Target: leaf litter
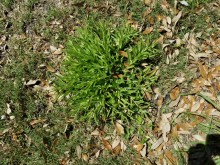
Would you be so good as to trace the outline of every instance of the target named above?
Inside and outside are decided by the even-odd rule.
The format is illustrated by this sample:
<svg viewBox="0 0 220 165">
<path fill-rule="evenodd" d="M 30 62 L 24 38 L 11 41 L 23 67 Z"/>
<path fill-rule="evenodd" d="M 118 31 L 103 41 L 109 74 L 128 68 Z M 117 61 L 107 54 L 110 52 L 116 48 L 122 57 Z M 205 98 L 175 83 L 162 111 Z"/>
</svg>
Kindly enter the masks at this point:
<svg viewBox="0 0 220 165">
<path fill-rule="evenodd" d="M 181 85 L 185 82 L 187 78 L 185 74 L 180 70 L 180 74 L 175 76 L 173 80 L 176 84 L 170 91 L 163 93 L 155 89 L 155 96 L 150 96 L 150 94 L 146 94 L 146 98 L 155 100 L 159 114 L 152 116 L 152 121 L 157 121 L 152 131 L 148 129 L 146 137 L 148 137 L 148 141 L 141 141 L 135 134 L 131 140 L 125 140 L 123 137 L 128 126 L 124 125 L 121 121 L 115 121 L 114 130 L 110 135 L 105 132 L 107 129 L 88 129 L 87 138 L 95 138 L 98 143 L 90 142 L 96 147 L 90 147 L 86 152 L 86 146 L 81 142 L 75 147 L 77 158 L 82 160 L 88 163 L 92 162 L 94 156 L 96 160 L 108 151 L 115 156 L 126 154 L 128 147 L 133 147 L 141 157 L 149 159 L 149 161 L 158 164 L 177 164 L 178 161 L 172 149 L 184 149 L 187 145 L 196 140 L 199 142 L 204 142 L 206 137 L 201 131 L 194 129 L 202 122 L 206 122 L 205 117 L 201 116 L 220 118 L 219 107 L 218 90 L 220 90 L 220 61 L 219 57 L 220 51 L 220 43 L 219 34 L 220 36 L 219 22 L 213 23 L 209 30 L 218 29 L 210 35 L 204 37 L 208 32 L 201 32 L 197 33 L 192 30 L 186 33 L 182 36 L 177 35 L 183 27 L 179 27 L 179 23 L 184 17 L 184 11 L 178 8 L 177 0 L 174 6 L 170 4 L 165 0 L 161 0 L 161 6 L 165 12 L 171 14 L 167 15 L 161 13 L 156 15 L 157 19 L 160 23 L 159 29 L 156 25 L 155 20 L 151 14 L 155 7 L 156 1 L 152 0 L 145 0 L 143 4 L 147 7 L 144 14 L 150 25 L 143 30 L 143 34 L 147 35 L 157 31 L 161 34 L 155 42 L 162 45 L 166 59 L 166 65 L 176 65 L 179 61 L 175 60 L 180 54 L 180 48 L 185 46 L 188 60 L 188 68 L 196 70 L 194 78 L 187 85 L 187 89 Z M 36 45 L 35 51 L 40 51 L 44 53 L 46 59 L 53 61 L 53 66 L 50 64 L 39 64 L 38 68 L 43 68 L 52 73 L 59 72 L 59 64 L 63 57 L 63 45 L 54 46 L 54 43 L 45 43 L 41 40 L 43 43 L 39 49 Z M 50 81 L 43 79 L 29 79 L 23 84 L 28 87 L 34 87 L 29 90 L 37 90 L 46 92 L 48 97 L 55 100 L 56 96 Z M 96 7 L 90 7 L 83 1 L 82 3 L 72 4 L 88 10 L 100 10 L 104 7 L 110 10 L 112 4 L 97 5 Z M 37 128 L 49 122 L 47 118 L 40 117 L 34 118 L 28 122 L 33 128 Z M 10 123 L 13 118 L 13 109 L 10 103 L 6 103 L 5 117 L 0 118 Z M 14 140 L 18 139 L 19 133 L 12 133 L 13 128 L 8 128 L 0 132 L 1 138 L 7 134 L 11 134 Z M 141 30 L 141 25 L 129 15 L 127 19 L 132 26 Z M 63 153 L 65 156 L 60 160 L 60 164 L 66 164 L 71 163 L 70 158 Z M 170 109 L 169 113 L 161 112 L 167 102 L 166 95 L 169 95 L 168 104 Z M 60 21 L 54 20 L 50 23 L 53 28 L 62 24 Z M 190 5 L 185 1 L 178 2 L 184 7 L 188 7 Z M 124 51 L 120 51 L 119 54 L 127 58 L 127 53 Z M 5 40 L 3 36 L 0 46 L 5 45 Z M 65 122 L 71 122 L 72 119 L 66 119 Z M 71 35 L 73 29 L 68 29 Z M 184 114 L 187 113 L 191 114 L 190 117 Z M 35 36 L 36 41 L 40 37 Z M 217 9 L 220 4 L 216 3 Z M 49 142 L 45 144 L 49 147 Z M 119 13 L 115 11 L 115 15 Z M 0 50 L 6 51 L 4 48 Z M 7 118 L 9 115 L 9 121 Z"/>
</svg>

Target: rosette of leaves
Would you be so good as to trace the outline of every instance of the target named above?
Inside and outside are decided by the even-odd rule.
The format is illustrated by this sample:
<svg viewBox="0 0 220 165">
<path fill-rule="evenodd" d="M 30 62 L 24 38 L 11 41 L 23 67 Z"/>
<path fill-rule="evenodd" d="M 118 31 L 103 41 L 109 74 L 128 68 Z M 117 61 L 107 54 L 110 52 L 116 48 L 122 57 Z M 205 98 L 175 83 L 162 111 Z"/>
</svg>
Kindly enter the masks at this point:
<svg viewBox="0 0 220 165">
<path fill-rule="evenodd" d="M 152 85 L 156 83 L 157 77 L 149 61 L 159 54 L 159 50 L 154 47 L 156 46 L 151 40 L 149 36 L 142 37 L 137 30 L 127 25 L 123 25 L 119 27 L 113 27 L 108 23 L 101 21 L 99 23 L 89 22 L 85 27 L 77 29 L 76 35 L 69 40 L 66 50 L 66 56 L 62 66 L 62 70 L 57 83 L 57 88 L 59 93 L 67 98 L 72 114 L 76 116 L 78 120 L 89 121 L 98 123 L 100 122 L 119 119 L 124 121 L 128 121 L 147 114 L 150 102 L 145 99 L 145 92 L 150 90 Z"/>
</svg>

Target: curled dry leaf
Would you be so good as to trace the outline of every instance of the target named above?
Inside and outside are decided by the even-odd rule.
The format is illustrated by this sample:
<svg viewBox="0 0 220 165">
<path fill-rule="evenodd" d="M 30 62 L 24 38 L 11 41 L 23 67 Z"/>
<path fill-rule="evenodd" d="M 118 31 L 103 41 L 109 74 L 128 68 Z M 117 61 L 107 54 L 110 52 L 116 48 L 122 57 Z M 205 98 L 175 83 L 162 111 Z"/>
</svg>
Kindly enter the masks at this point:
<svg viewBox="0 0 220 165">
<path fill-rule="evenodd" d="M 119 155 L 121 153 L 122 149 L 121 148 L 121 144 L 120 143 L 114 148 L 112 149 L 114 150 L 112 150 L 115 155 Z"/>
<path fill-rule="evenodd" d="M 198 110 L 200 106 L 200 102 L 196 102 L 195 105 L 194 103 L 191 109 L 191 112 L 194 112 Z"/>
<path fill-rule="evenodd" d="M 81 146 L 77 145 L 76 148 L 76 152 L 78 159 L 81 159 L 82 154 L 82 150 Z"/>
<path fill-rule="evenodd" d="M 171 101 L 172 100 L 176 100 L 179 96 L 180 92 L 180 88 L 179 87 L 175 87 L 174 90 L 173 88 L 170 94 Z"/>
<path fill-rule="evenodd" d="M 25 85 L 27 86 L 31 86 L 36 84 L 41 81 L 39 80 L 29 80 Z"/>
<path fill-rule="evenodd" d="M 204 137 L 198 134 L 196 135 L 192 135 L 193 137 L 194 138 L 199 141 L 204 142 L 206 141 Z"/>
<path fill-rule="evenodd" d="M 141 156 L 144 157 L 146 156 L 147 152 L 147 145 L 146 142 L 143 146 L 142 150 L 140 152 Z"/>
<path fill-rule="evenodd" d="M 171 108 L 178 105 L 178 104 L 180 100 L 180 95 L 177 99 L 171 102 L 170 101 L 169 107 Z"/>
<path fill-rule="evenodd" d="M 62 49 L 60 48 L 59 48 L 53 52 L 53 55 L 59 55 L 63 53 Z"/>
<path fill-rule="evenodd" d="M 152 2 L 152 0 L 144 0 L 145 5 L 149 6 Z"/>
<path fill-rule="evenodd" d="M 153 27 L 150 27 L 146 28 L 143 32 L 143 34 L 149 34 L 153 31 Z"/>
<path fill-rule="evenodd" d="M 120 135 L 124 134 L 124 127 L 120 124 L 123 123 L 119 120 L 115 122 L 115 126 L 116 132 Z"/>
<path fill-rule="evenodd" d="M 200 62 L 198 65 L 200 74 L 201 74 L 204 79 L 207 79 L 208 73 L 208 67 L 204 65 L 203 66 Z"/>
<path fill-rule="evenodd" d="M 168 135 L 166 134 L 170 132 L 171 128 L 168 118 L 173 114 L 171 113 L 167 114 L 162 114 L 162 119 L 159 124 L 159 129 L 162 130 L 163 141 L 167 142 L 168 140 L 167 136 L 165 135 Z"/>
<path fill-rule="evenodd" d="M 127 148 L 123 141 L 121 139 L 121 146 L 122 152 L 126 150 Z"/>
<path fill-rule="evenodd" d="M 11 112 L 10 104 L 6 103 L 7 109 L 6 110 L 6 114 L 8 114 L 8 116 Z"/>
<path fill-rule="evenodd" d="M 168 160 L 169 160 L 172 165 L 179 164 L 176 162 L 178 162 L 175 156 L 168 150 L 166 150 L 165 155 Z"/>
<path fill-rule="evenodd" d="M 99 150 L 95 153 L 95 157 L 98 158 L 100 154 L 101 150 Z"/>
<path fill-rule="evenodd" d="M 102 139 L 102 142 L 104 146 L 107 150 L 112 151 L 112 147 L 108 140 Z"/>
<path fill-rule="evenodd" d="M 118 146 L 119 142 L 120 144 L 120 139 L 118 137 L 113 141 L 112 146 L 112 148 L 116 148 L 114 147 Z"/>
<path fill-rule="evenodd" d="M 163 102 L 163 97 L 160 97 L 157 101 L 158 110 L 160 110 L 162 106 Z"/>
<path fill-rule="evenodd" d="M 100 133 L 98 129 L 96 129 L 90 134 L 93 136 L 99 136 L 100 134 Z"/>
<path fill-rule="evenodd" d="M 163 137 L 159 138 L 156 142 L 155 141 L 151 147 L 152 150 L 154 150 L 158 148 L 163 142 Z"/>
<path fill-rule="evenodd" d="M 87 162 L 88 162 L 89 158 L 87 154 L 82 154 L 82 159 Z"/>
<path fill-rule="evenodd" d="M 35 124 L 41 123 L 46 121 L 46 119 L 35 119 L 31 121 L 30 124 L 32 126 L 37 125 Z"/>
<path fill-rule="evenodd" d="M 164 36 L 160 36 L 156 41 L 157 44 L 162 44 L 163 42 Z"/>
<path fill-rule="evenodd" d="M 128 58 L 128 56 L 127 52 L 123 51 L 119 51 L 119 54 L 124 57 Z"/>
<path fill-rule="evenodd" d="M 138 144 L 133 146 L 133 148 L 137 150 L 137 152 L 139 152 L 143 149 L 144 145 L 143 144 L 139 142 Z"/>
</svg>

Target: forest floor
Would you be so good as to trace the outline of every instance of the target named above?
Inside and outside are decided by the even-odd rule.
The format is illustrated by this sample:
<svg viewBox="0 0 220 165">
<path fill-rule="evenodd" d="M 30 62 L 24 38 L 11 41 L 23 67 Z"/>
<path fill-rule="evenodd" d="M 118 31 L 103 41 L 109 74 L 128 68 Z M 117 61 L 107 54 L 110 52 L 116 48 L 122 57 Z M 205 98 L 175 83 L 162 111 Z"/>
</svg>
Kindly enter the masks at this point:
<svg viewBox="0 0 220 165">
<path fill-rule="evenodd" d="M 96 1 L 40 0 L 1 0 L 0 5 L 0 118 L 0 164 L 31 164 L 58 164 L 62 165 L 73 164 L 165 164 L 197 164 L 201 165 L 210 162 L 220 164 L 220 48 L 220 2 L 216 0 L 194 0 L 190 1 L 164 0 L 135 0 L 131 1 L 123 0 Z M 117 120 L 115 124 L 107 123 L 99 126 L 77 121 L 69 112 L 68 106 L 62 101 L 58 99 L 54 89 L 54 82 L 60 71 L 60 67 L 65 56 L 65 45 L 69 36 L 74 36 L 76 29 L 84 26 L 85 21 L 93 16 L 97 19 L 110 19 L 113 25 L 120 26 L 121 20 L 125 22 L 145 35 L 156 33 L 160 35 L 156 41 L 161 47 L 161 58 L 157 66 L 159 70 L 159 79 L 156 86 L 152 87 L 154 93 L 148 93 L 146 97 L 155 104 L 154 109 L 149 111 L 151 117 L 135 126 L 132 122 L 128 125 Z"/>
</svg>

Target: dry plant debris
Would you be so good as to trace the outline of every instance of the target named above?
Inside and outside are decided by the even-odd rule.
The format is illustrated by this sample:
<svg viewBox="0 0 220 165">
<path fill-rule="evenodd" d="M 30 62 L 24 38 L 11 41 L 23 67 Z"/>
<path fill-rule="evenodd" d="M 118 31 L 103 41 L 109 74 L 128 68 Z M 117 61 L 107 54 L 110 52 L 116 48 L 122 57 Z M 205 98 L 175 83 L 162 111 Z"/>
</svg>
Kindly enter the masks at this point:
<svg viewBox="0 0 220 165">
<path fill-rule="evenodd" d="M 32 1 L 17 1 L 3 0 L 0 4 L 1 13 L 0 22 L 0 84 L 2 88 L 0 95 L 0 147 L 0 153 L 5 164 L 24 164 L 28 162 L 42 164 L 48 163 L 65 165 L 78 163 L 101 164 L 117 161 L 116 163 L 124 162 L 132 164 L 156 164 L 160 165 L 171 164 L 186 164 L 188 156 L 187 152 L 192 143 L 204 143 L 207 139 L 207 135 L 212 133 L 219 134 L 220 104 L 220 13 L 220 1 L 207 1 L 207 3 L 195 3 L 195 1 L 176 1 L 161 0 L 158 7 L 157 1 L 151 0 L 117 3 L 113 0 L 100 2 L 76 1 L 78 3 L 61 0 L 54 1 L 50 0 L 46 2 L 42 0 Z M 132 130 L 132 125 L 126 125 L 121 121 L 117 120 L 114 124 L 95 127 L 86 125 L 86 123 L 78 123 L 64 112 L 65 103 L 60 97 L 57 101 L 57 96 L 53 86 L 54 76 L 60 74 L 60 64 L 64 57 L 65 40 L 68 35 L 74 35 L 76 27 L 83 26 L 83 19 L 92 14 L 97 14 L 102 17 L 113 17 L 113 24 L 118 22 L 122 16 L 133 28 L 139 29 L 144 35 L 158 33 L 157 43 L 161 44 L 164 60 L 156 70 L 158 75 L 164 75 L 165 79 L 161 80 L 163 85 L 152 88 L 155 94 L 145 93 L 147 99 L 155 102 L 155 108 L 149 110 L 151 117 L 140 122 L 139 130 L 143 130 L 142 134 Z M 120 55 L 127 58 L 127 53 L 121 50 Z M 128 133 L 130 138 L 125 138 Z"/>
</svg>

